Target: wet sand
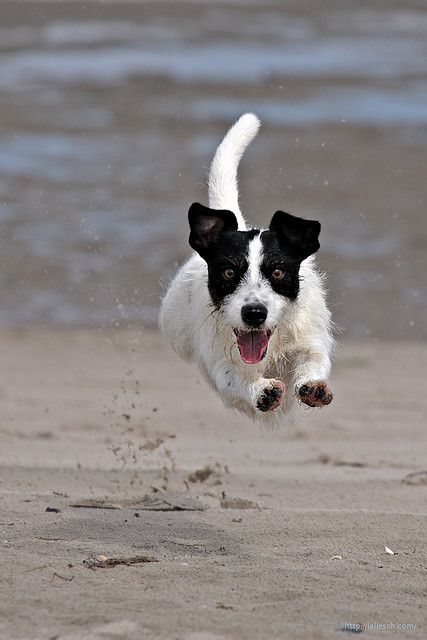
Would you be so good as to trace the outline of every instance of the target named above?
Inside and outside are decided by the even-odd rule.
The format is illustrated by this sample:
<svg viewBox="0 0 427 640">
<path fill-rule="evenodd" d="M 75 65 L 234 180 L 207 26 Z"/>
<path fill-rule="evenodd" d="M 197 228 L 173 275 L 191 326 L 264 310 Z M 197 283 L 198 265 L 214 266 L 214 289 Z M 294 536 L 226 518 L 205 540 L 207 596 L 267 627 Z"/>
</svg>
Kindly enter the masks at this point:
<svg viewBox="0 0 427 640">
<path fill-rule="evenodd" d="M 206 172 L 216 147 L 230 124 L 245 111 L 255 111 L 264 123 L 259 136 L 243 158 L 240 175 L 243 208 L 250 224 L 267 226 L 277 208 L 322 221 L 320 264 L 328 273 L 335 319 L 347 338 L 426 339 L 425 309 L 427 305 L 424 283 L 427 117 L 427 10 L 418 0 L 386 0 L 268 1 L 174 2 L 57 2 L 0 0 L 0 250 L 2 258 L 2 305 L 0 326 L 51 325 L 71 326 L 155 324 L 161 287 L 159 281 L 168 279 L 188 254 L 187 210 L 192 201 L 207 202 Z"/>
<path fill-rule="evenodd" d="M 1 331 L 0 507 L 1 513 L 0 637 L 9 640 L 136 638 L 174 638 L 195 640 L 299 638 L 345 638 L 344 623 L 415 624 L 416 629 L 391 632 L 365 630 L 363 637 L 425 638 L 422 627 L 423 539 L 426 486 L 425 436 L 426 398 L 420 391 L 420 374 L 427 366 L 427 346 L 419 343 L 345 343 L 339 351 L 332 378 L 335 400 L 327 410 L 308 411 L 301 425 L 267 433 L 224 408 L 192 368 L 179 361 L 155 332 L 33 330 Z M 119 558 L 147 555 L 159 561 L 91 569 L 83 561 L 98 555 Z M 397 555 L 385 554 L 386 545 Z"/>
</svg>

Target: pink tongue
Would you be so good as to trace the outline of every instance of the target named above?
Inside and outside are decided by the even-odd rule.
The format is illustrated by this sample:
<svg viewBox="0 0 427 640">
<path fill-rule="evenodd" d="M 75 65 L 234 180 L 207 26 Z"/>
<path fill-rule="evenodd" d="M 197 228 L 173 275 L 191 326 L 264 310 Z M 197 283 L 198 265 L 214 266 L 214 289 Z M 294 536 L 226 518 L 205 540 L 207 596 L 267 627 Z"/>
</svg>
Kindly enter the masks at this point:
<svg viewBox="0 0 427 640">
<path fill-rule="evenodd" d="M 257 331 L 243 332 L 244 331 L 237 333 L 237 342 L 242 360 L 248 364 L 257 364 L 262 358 L 268 345 L 268 340 L 267 333 L 262 331 Z"/>
</svg>

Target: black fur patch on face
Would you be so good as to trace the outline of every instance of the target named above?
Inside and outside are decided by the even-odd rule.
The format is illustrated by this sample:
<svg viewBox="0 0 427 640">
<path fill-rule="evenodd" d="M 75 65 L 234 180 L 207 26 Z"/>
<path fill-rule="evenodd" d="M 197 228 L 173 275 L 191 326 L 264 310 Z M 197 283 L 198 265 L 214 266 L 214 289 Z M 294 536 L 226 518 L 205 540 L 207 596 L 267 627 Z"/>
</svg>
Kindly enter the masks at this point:
<svg viewBox="0 0 427 640">
<path fill-rule="evenodd" d="M 263 245 L 263 261 L 261 267 L 262 274 L 269 280 L 274 291 L 292 300 L 296 299 L 299 292 L 299 271 L 301 262 L 318 250 L 320 246 L 318 238 L 321 226 L 319 222 L 300 218 L 278 210 L 274 215 L 270 224 L 270 230 L 263 232 L 261 238 Z M 277 269 L 284 273 L 282 278 L 276 278 L 272 275 Z"/>
<path fill-rule="evenodd" d="M 215 244 L 215 249 L 206 260 L 208 267 L 208 288 L 213 302 L 218 309 L 223 302 L 225 297 L 231 294 L 235 291 L 245 274 L 248 268 L 248 249 L 250 241 L 259 233 L 259 230 L 252 230 L 248 231 L 232 231 L 222 234 L 220 240 Z M 226 277 L 231 275 L 231 271 L 234 275 L 231 277 Z"/>
<path fill-rule="evenodd" d="M 218 309 L 226 297 L 235 291 L 248 269 L 248 251 L 250 241 L 259 234 L 259 230 L 238 231 L 236 217 L 231 211 L 211 209 L 195 202 L 190 208 L 189 213 L 190 232 L 189 243 L 208 264 L 208 288 L 213 302 Z M 272 218 L 269 230 L 262 232 L 263 256 L 260 268 L 262 276 L 268 280 L 276 293 L 292 300 L 296 300 L 299 290 L 299 269 L 302 261 L 319 249 L 320 222 L 306 220 L 278 210 Z M 276 270 L 280 270 L 284 276 L 278 278 L 273 275 Z"/>
<path fill-rule="evenodd" d="M 295 259 L 287 254 L 283 249 L 275 232 L 271 231 L 264 231 L 261 236 L 261 241 L 263 245 L 263 260 L 260 269 L 262 274 L 270 283 L 273 290 L 277 293 L 292 300 L 296 300 L 299 290 L 299 275 L 300 261 Z M 280 279 L 275 279 L 272 274 L 277 269 L 283 271 L 284 276 Z"/>
<path fill-rule="evenodd" d="M 189 212 L 190 234 L 189 243 L 208 264 L 208 287 L 212 300 L 216 307 L 220 307 L 225 297 L 231 294 L 235 291 L 247 270 L 248 266 L 247 260 L 249 243 L 259 232 L 258 230 L 242 231 L 237 231 L 237 221 L 232 211 L 211 209 L 195 202 L 190 208 Z"/>
</svg>

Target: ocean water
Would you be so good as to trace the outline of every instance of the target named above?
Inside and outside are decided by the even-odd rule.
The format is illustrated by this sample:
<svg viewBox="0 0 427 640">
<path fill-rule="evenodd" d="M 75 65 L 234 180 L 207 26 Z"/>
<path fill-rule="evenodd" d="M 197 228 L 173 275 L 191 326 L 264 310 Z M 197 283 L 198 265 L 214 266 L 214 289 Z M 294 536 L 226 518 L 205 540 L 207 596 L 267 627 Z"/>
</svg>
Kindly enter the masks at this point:
<svg viewBox="0 0 427 640">
<path fill-rule="evenodd" d="M 105 326 L 155 324 L 162 288 L 188 254 L 186 212 L 192 200 L 206 200 L 205 177 L 214 150 L 229 125 L 244 111 L 255 111 L 264 122 L 260 137 L 244 158 L 241 175 L 242 201 L 252 223 L 266 226 L 277 207 L 322 220 L 323 232 L 319 263 L 329 274 L 330 302 L 343 335 L 359 338 L 425 338 L 426 292 L 424 281 L 426 237 L 427 74 L 427 6 L 422 1 L 394 2 L 243 2 L 42 2 L 0 1 L 0 284 L 1 289 L 0 324 L 7 327 L 34 324 Z"/>
</svg>

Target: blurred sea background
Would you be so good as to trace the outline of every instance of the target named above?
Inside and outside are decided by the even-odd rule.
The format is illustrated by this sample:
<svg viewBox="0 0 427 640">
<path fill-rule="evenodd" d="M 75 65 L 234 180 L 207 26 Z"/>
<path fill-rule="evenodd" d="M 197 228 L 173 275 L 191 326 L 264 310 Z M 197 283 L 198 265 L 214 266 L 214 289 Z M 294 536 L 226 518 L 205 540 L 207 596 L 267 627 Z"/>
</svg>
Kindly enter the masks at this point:
<svg viewBox="0 0 427 640">
<path fill-rule="evenodd" d="M 128 2 L 0 0 L 0 325 L 6 327 L 33 325 L 80 326 L 116 326 L 155 325 L 162 288 L 188 254 L 187 209 L 195 199 L 207 203 L 206 174 L 215 149 L 229 125 L 246 110 L 259 114 L 264 126 L 242 161 L 240 176 L 242 206 L 250 223 L 266 226 L 277 208 L 323 222 L 319 266 L 327 272 L 333 313 L 342 338 L 426 338 L 427 298 L 425 280 L 427 233 L 427 3 L 423 0 L 316 0 L 140 1 Z"/>
</svg>

